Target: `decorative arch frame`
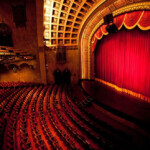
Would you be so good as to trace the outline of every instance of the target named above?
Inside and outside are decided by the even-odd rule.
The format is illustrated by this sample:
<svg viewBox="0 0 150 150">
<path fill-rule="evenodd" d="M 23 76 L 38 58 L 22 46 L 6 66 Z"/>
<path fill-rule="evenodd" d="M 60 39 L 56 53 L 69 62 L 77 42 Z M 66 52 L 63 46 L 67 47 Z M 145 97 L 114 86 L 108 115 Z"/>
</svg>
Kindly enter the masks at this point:
<svg viewBox="0 0 150 150">
<path fill-rule="evenodd" d="M 107 7 L 106 7 L 100 11 L 96 11 L 96 13 L 94 13 L 94 10 L 91 14 L 92 16 L 87 23 L 83 22 L 87 25 L 82 25 L 82 28 L 85 27 L 81 31 L 79 38 L 79 42 L 80 58 L 80 68 L 81 74 L 80 78 L 85 79 L 94 79 L 94 55 L 92 51 L 92 42 L 91 44 L 92 38 L 97 29 L 104 23 L 103 21 L 103 17 L 108 14 L 111 13 L 112 13 L 114 17 L 121 14 L 132 11 L 137 10 L 150 10 L 150 2 L 149 2 L 146 0 L 141 2 L 141 0 L 118 0 L 114 2 Z M 95 6 L 95 10 L 100 8 L 100 6 Z M 117 9 L 116 7 L 117 5 Z"/>
</svg>

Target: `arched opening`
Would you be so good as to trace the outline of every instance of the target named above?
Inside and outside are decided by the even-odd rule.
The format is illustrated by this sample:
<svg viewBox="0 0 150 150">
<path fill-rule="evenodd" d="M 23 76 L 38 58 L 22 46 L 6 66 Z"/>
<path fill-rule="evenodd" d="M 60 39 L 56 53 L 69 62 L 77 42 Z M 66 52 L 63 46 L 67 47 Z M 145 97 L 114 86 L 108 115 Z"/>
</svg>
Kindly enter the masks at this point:
<svg viewBox="0 0 150 150">
<path fill-rule="evenodd" d="M 150 8 L 150 3 L 148 2 L 143 2 L 135 1 L 132 3 L 127 3 L 122 5 L 119 0 L 117 1 L 118 3 L 117 8 L 115 8 L 115 3 L 107 7 L 111 8 L 108 10 L 108 8 L 101 9 L 100 7 L 95 7 L 95 10 L 91 13 L 87 22 L 83 24 L 84 29 L 82 29 L 79 37 L 80 43 L 80 54 L 81 78 L 84 79 L 94 79 L 94 56 L 92 52 L 92 38 L 95 33 L 99 27 L 103 25 L 104 22 L 103 17 L 108 14 L 111 13 L 113 14 L 113 17 L 115 17 L 118 15 L 128 12 L 139 10 L 149 10 Z"/>
<path fill-rule="evenodd" d="M 0 46 L 13 46 L 12 39 L 12 33 L 10 28 L 7 24 L 3 23 L 0 23 Z"/>
</svg>

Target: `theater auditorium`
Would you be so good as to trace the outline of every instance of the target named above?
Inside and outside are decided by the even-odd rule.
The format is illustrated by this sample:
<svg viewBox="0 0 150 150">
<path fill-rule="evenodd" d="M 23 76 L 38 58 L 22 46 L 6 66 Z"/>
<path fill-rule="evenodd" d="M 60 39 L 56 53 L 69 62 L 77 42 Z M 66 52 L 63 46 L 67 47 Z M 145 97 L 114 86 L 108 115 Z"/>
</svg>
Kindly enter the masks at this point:
<svg viewBox="0 0 150 150">
<path fill-rule="evenodd" d="M 150 150 L 150 0 L 0 0 L 0 150 Z"/>
</svg>

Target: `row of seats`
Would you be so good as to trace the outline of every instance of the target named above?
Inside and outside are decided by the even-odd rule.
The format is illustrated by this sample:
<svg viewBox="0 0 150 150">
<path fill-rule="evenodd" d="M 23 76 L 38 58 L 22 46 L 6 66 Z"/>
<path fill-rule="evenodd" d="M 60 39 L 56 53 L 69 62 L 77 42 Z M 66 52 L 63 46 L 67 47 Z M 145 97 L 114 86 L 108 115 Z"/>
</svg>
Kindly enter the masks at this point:
<svg viewBox="0 0 150 150">
<path fill-rule="evenodd" d="M 0 102 L 1 102 L 7 97 L 13 93 L 16 89 L 11 89 L 10 88 L 6 89 L 5 90 L 3 89 L 0 93 Z"/>
<path fill-rule="evenodd" d="M 6 105 L 8 105 L 7 107 L 10 106 L 8 105 L 11 102 L 12 99 L 14 99 L 15 95 L 17 95 L 17 94 L 20 91 L 20 88 L 17 89 L 16 90 L 11 90 L 7 92 L 8 94 L 5 94 L 2 96 L 1 102 L 0 102 L 0 113 L 2 113 L 3 112 L 3 110 L 6 107 Z M 10 92 L 9 94 L 8 92 Z M 11 93 L 11 94 L 10 94 Z"/>
<path fill-rule="evenodd" d="M 28 149 L 32 149 L 31 145 L 32 143 L 32 141 L 30 137 L 29 136 L 31 133 L 31 126 L 29 124 L 30 119 L 31 121 L 32 115 L 33 114 L 28 114 L 28 111 L 29 105 L 32 99 L 34 94 L 36 91 L 38 87 L 34 86 L 36 87 L 32 88 L 31 89 L 28 93 L 24 100 L 23 104 L 19 113 L 19 115 L 20 117 L 18 121 L 19 131 L 18 135 L 19 135 L 16 142 L 17 148 L 18 149 L 22 149 L 24 150 Z M 22 116 L 24 117 L 21 117 Z"/>
<path fill-rule="evenodd" d="M 11 88 L 9 87 L 13 88 L 18 87 L 28 86 L 32 86 L 41 85 L 39 83 L 25 82 L 21 82 L 17 81 L 19 82 L 1 82 L 0 84 L 0 88 Z"/>
<path fill-rule="evenodd" d="M 62 106 L 66 114 L 72 123 L 73 125 L 74 123 L 75 129 L 77 131 L 83 131 L 81 132 L 77 132 L 78 133 L 77 136 L 80 140 L 81 138 L 83 142 L 84 141 L 85 146 L 91 149 L 92 149 L 92 146 L 96 148 L 98 146 L 93 142 L 95 142 L 92 138 L 94 138 L 93 136 L 89 139 L 88 137 L 89 131 L 86 131 L 86 128 L 90 129 L 89 128 L 86 124 L 84 124 L 82 120 L 80 120 L 72 110 L 72 106 L 67 104 L 67 100 L 66 97 L 63 97 L 63 99 Z M 91 145 L 87 144 L 90 143 L 91 143 Z M 86 135 L 88 136 L 85 136 Z"/>
<path fill-rule="evenodd" d="M 14 89 L 8 88 L 8 96 L 4 96 L 1 101 L 0 106 L 1 110 L 0 119 L 0 126 L 2 127 L 0 131 L 0 135 L 2 135 L 4 143 L 2 141 L 0 149 L 4 149 L 33 150 L 31 149 L 46 150 L 48 149 L 53 150 L 57 149 L 60 150 L 82 150 L 86 149 L 90 150 L 95 149 L 97 150 L 102 149 L 117 149 L 117 147 L 109 138 L 108 140 L 108 135 L 103 132 L 101 126 L 94 117 L 92 118 L 89 114 L 84 111 L 84 107 L 79 107 L 74 101 L 70 95 L 70 91 L 71 87 L 61 84 L 63 85 L 49 85 L 51 86 L 38 85 L 32 86 L 28 85 L 24 87 L 19 87 Z M 82 92 L 80 96 L 86 97 Z"/>
</svg>

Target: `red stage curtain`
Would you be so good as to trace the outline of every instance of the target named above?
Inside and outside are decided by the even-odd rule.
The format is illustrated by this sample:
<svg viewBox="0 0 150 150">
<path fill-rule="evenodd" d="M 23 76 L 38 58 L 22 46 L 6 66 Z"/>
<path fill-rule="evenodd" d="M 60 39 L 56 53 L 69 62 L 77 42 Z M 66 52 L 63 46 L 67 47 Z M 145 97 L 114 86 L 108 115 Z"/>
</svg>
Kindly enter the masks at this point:
<svg viewBox="0 0 150 150">
<path fill-rule="evenodd" d="M 125 14 L 122 14 L 114 18 L 114 22 L 118 29 L 119 30 L 121 29 L 123 25 L 128 29 L 132 29 L 137 26 L 142 30 L 149 30 L 150 28 L 150 11 L 135 11 L 133 12 L 129 12 Z M 108 35 L 108 33 L 106 29 L 105 30 L 106 26 L 107 25 L 102 25 L 96 32 L 93 36 L 92 43 L 95 43 L 91 45 L 94 47 L 92 47 L 92 51 L 94 52 L 96 45 L 97 41 L 95 39 L 98 38 L 96 39 L 100 39 L 104 36 L 102 35 Z M 94 39 L 94 42 L 93 40 Z"/>
<path fill-rule="evenodd" d="M 103 37 L 103 33 L 102 32 L 100 27 L 92 38 L 92 53 L 94 51 L 97 43 L 97 39 L 99 39 L 99 40 Z"/>
<path fill-rule="evenodd" d="M 141 18 L 140 18 L 143 12 L 144 11 L 137 11 L 133 12 L 130 12 L 125 15 L 124 24 L 125 25 L 127 29 L 131 29 L 135 27 L 136 26 L 138 22 Z"/>
<path fill-rule="evenodd" d="M 97 39 L 101 39 L 103 35 L 103 34 L 101 30 L 101 27 L 95 34 L 95 35 Z"/>
<path fill-rule="evenodd" d="M 92 46 L 92 53 L 94 51 L 97 44 L 97 39 L 96 37 L 93 41 Z"/>
<path fill-rule="evenodd" d="M 120 15 L 114 18 L 114 22 L 116 25 L 119 30 L 122 26 L 124 22 L 123 23 L 125 15 L 126 14 L 121 14 L 123 15 Z"/>
<path fill-rule="evenodd" d="M 108 33 L 106 29 L 106 26 L 108 25 L 103 25 L 101 28 L 102 33 L 105 35 L 109 34 Z"/>
<path fill-rule="evenodd" d="M 107 36 L 97 42 L 97 44 L 95 52 L 95 62 L 96 68 L 95 72 L 96 74 L 96 78 L 99 78 L 106 81 L 114 84 L 122 88 L 125 88 L 130 90 L 144 95 L 148 97 L 150 97 L 150 31 L 141 31 L 140 29 L 136 28 L 132 30 L 127 30 L 123 28 L 117 33 L 115 33 Z"/>
<path fill-rule="evenodd" d="M 138 26 L 141 28 L 139 29 L 146 30 L 150 29 L 150 11 L 144 11 L 144 12 L 138 24 Z"/>
</svg>

